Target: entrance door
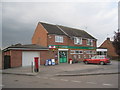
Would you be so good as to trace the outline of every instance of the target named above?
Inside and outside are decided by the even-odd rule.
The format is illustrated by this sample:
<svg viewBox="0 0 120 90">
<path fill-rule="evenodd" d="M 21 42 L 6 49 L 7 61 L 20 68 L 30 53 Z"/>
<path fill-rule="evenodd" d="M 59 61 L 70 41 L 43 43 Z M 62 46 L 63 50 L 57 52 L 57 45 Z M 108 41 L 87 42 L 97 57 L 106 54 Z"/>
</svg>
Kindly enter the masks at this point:
<svg viewBox="0 0 120 90">
<path fill-rule="evenodd" d="M 59 51 L 59 62 L 62 63 L 66 63 L 67 61 L 67 51 Z"/>
<path fill-rule="evenodd" d="M 10 68 L 10 56 L 6 55 L 4 57 L 4 69 L 6 69 Z"/>
</svg>

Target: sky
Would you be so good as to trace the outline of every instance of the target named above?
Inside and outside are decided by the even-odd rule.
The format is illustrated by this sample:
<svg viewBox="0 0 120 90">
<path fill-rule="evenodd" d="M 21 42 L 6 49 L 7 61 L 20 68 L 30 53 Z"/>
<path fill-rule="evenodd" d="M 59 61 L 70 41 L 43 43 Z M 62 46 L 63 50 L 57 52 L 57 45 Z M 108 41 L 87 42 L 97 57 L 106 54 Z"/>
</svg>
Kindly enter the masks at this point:
<svg viewBox="0 0 120 90">
<path fill-rule="evenodd" d="M 39 2 L 36 0 L 29 2 L 25 0 L 22 2 L 20 1 L 16 2 L 13 0 L 11 2 L 7 0 L 6 1 L 2 1 L 2 5 L 0 2 L 0 9 L 2 6 L 2 15 L 1 13 L 0 16 L 2 20 L 2 23 L 0 19 L 0 28 L 2 27 L 2 32 L 1 30 L 0 34 L 2 34 L 2 46 L 3 48 L 9 46 L 13 44 L 19 43 L 24 44 L 29 44 L 31 43 L 31 39 L 38 22 L 45 22 L 47 23 L 61 25 L 79 29 L 83 29 L 97 39 L 97 46 L 100 46 L 104 40 L 106 40 L 107 37 L 110 37 L 113 41 L 114 31 L 117 31 L 118 27 L 118 4 L 117 0 L 113 2 L 112 0 L 105 2 L 105 0 L 99 2 L 94 0 L 90 2 L 86 1 L 82 2 L 83 1 L 65 1 L 67 2 L 62 1 L 57 2 L 54 0 L 52 2 L 44 1 Z"/>
</svg>

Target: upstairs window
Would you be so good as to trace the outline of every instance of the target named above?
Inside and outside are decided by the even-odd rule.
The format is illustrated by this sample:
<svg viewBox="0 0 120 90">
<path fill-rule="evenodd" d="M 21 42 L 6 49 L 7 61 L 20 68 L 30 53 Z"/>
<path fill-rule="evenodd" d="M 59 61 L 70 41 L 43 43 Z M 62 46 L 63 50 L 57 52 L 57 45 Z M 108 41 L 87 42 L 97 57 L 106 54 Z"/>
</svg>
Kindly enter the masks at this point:
<svg viewBox="0 0 120 90">
<path fill-rule="evenodd" d="M 82 38 L 78 37 L 74 37 L 74 44 L 76 44 L 81 45 L 82 43 Z"/>
<path fill-rule="evenodd" d="M 62 43 L 63 43 L 63 36 L 55 36 L 55 42 Z"/>
<path fill-rule="evenodd" d="M 89 39 L 87 39 L 87 45 L 93 46 L 93 40 Z"/>
</svg>

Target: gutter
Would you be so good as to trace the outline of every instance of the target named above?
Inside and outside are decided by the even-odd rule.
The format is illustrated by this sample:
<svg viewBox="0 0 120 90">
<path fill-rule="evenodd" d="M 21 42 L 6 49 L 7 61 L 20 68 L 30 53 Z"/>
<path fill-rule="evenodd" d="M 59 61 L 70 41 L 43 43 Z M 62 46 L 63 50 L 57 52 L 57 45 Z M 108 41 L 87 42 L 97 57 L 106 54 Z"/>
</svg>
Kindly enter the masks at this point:
<svg viewBox="0 0 120 90">
<path fill-rule="evenodd" d="M 37 49 L 25 48 L 6 48 L 8 49 L 4 49 L 3 51 L 12 50 L 50 50 L 48 49 Z"/>
</svg>

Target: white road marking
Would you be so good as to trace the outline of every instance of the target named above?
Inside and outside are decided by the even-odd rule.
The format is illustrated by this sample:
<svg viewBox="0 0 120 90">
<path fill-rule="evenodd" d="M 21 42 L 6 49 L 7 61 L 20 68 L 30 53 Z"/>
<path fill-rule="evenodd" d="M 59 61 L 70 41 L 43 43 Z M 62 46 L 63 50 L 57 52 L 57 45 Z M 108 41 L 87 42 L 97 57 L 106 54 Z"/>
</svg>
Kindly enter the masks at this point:
<svg viewBox="0 0 120 90">
<path fill-rule="evenodd" d="M 50 79 L 47 77 L 40 77 L 44 79 Z"/>
<path fill-rule="evenodd" d="M 58 79 L 52 78 L 49 79 L 53 80 L 57 80 Z"/>
<path fill-rule="evenodd" d="M 80 83 L 82 82 L 80 81 L 70 80 L 73 82 Z"/>
<path fill-rule="evenodd" d="M 45 79 L 50 79 L 47 77 L 43 77 L 35 76 L 38 78 Z"/>
<path fill-rule="evenodd" d="M 96 84 L 98 83 L 91 82 L 87 82 L 86 83 L 92 84 Z"/>
<path fill-rule="evenodd" d="M 112 84 L 104 84 L 102 85 L 108 86 L 112 86 Z"/>
<path fill-rule="evenodd" d="M 63 79 L 59 79 L 62 81 L 68 81 L 70 80 Z"/>
</svg>

